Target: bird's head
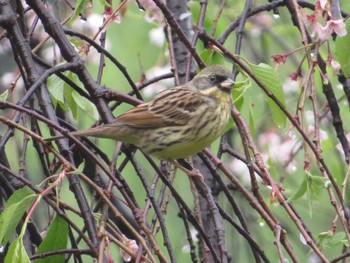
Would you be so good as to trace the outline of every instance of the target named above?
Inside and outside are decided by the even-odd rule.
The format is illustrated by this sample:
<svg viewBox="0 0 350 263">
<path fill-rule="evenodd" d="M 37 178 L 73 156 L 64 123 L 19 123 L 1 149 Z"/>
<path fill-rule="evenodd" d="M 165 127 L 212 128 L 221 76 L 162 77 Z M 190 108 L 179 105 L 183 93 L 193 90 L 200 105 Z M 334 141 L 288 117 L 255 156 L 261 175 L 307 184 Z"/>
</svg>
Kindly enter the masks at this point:
<svg viewBox="0 0 350 263">
<path fill-rule="evenodd" d="M 201 71 L 194 77 L 190 83 L 192 87 L 196 89 L 204 95 L 210 96 L 214 93 L 218 95 L 223 93 L 230 94 L 232 88 L 234 84 L 234 81 L 232 76 L 232 72 L 226 68 L 220 65 L 213 65 L 207 67 Z"/>
</svg>

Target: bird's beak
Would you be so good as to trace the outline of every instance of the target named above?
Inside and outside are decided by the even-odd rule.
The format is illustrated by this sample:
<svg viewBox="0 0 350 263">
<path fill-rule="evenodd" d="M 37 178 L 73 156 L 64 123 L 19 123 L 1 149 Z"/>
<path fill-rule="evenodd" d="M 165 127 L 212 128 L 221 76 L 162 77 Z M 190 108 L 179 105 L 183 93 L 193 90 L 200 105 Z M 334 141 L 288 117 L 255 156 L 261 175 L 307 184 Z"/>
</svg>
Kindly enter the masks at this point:
<svg viewBox="0 0 350 263">
<path fill-rule="evenodd" d="M 234 84 L 235 84 L 234 80 L 230 77 L 227 78 L 227 79 L 220 83 L 220 86 L 224 88 L 231 89 Z"/>
</svg>

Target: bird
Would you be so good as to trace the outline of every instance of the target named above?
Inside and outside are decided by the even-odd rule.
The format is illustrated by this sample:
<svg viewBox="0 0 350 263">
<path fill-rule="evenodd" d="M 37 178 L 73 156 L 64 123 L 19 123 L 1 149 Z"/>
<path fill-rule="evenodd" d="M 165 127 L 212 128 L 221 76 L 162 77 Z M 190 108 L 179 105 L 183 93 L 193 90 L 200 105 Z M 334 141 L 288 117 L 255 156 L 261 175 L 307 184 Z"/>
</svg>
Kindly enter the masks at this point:
<svg viewBox="0 0 350 263">
<path fill-rule="evenodd" d="M 127 111 L 123 114 L 115 118 L 112 122 L 88 129 L 71 132 L 71 135 L 78 136 L 90 136 L 104 138 L 108 138 L 134 145 L 143 151 L 162 160 L 173 160 L 185 158 L 194 155 L 210 145 L 219 137 L 225 133 L 230 118 L 231 108 L 233 103 L 231 91 L 235 83 L 231 71 L 221 65 L 212 65 L 203 69 L 191 80 L 185 84 L 168 89 L 158 93 L 152 99 L 137 106 Z M 46 141 L 50 141 L 64 138 L 63 135 L 49 137 Z"/>
</svg>

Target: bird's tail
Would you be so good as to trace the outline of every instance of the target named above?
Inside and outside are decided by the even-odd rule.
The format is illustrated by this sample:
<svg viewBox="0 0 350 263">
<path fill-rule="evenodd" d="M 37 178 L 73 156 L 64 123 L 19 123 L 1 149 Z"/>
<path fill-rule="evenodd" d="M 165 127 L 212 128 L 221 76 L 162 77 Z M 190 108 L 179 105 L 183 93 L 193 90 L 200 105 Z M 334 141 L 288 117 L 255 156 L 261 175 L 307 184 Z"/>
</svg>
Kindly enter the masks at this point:
<svg viewBox="0 0 350 263">
<path fill-rule="evenodd" d="M 70 134 L 78 137 L 85 136 L 104 137 L 108 137 L 109 136 L 104 136 L 105 134 L 105 128 L 107 127 L 99 126 L 97 127 L 96 127 L 84 130 L 76 131 L 68 133 Z M 54 141 L 60 139 L 68 137 L 64 135 L 57 135 L 59 136 L 54 136 L 44 139 L 44 141 Z"/>
</svg>

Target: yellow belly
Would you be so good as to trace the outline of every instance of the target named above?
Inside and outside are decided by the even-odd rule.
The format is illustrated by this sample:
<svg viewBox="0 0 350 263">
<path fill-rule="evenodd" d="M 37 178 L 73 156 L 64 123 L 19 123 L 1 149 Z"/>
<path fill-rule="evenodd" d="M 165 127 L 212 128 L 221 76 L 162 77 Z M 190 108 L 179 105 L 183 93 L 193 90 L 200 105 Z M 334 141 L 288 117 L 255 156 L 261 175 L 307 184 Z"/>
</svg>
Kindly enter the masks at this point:
<svg viewBox="0 0 350 263">
<path fill-rule="evenodd" d="M 171 146 L 161 151 L 155 152 L 152 153 L 152 155 L 160 159 L 174 159 L 185 158 L 189 156 L 191 156 L 199 152 L 212 143 L 215 139 L 214 137 L 214 140 L 193 141 L 178 143 Z"/>
<path fill-rule="evenodd" d="M 189 140 L 182 142 L 176 143 L 162 150 L 158 151 L 153 151 L 151 154 L 160 159 L 172 159 L 185 158 L 193 155 L 203 150 L 204 148 L 209 146 L 219 137 L 226 131 L 226 127 L 229 119 L 229 116 L 226 111 L 222 116 L 223 120 L 221 120 L 215 125 L 211 126 L 210 133 L 207 127 L 201 130 L 196 136 Z M 174 134 L 170 137 L 173 137 L 174 141 L 180 139 L 177 134 Z"/>
</svg>

